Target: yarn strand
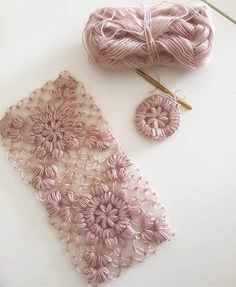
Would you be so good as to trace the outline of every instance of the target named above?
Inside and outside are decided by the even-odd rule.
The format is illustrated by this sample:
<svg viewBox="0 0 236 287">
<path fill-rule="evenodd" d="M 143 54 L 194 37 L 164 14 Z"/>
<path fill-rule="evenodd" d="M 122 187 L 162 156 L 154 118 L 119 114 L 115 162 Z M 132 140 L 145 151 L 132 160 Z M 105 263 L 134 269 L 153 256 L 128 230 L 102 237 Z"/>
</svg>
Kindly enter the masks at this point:
<svg viewBox="0 0 236 287">
<path fill-rule="evenodd" d="M 208 7 L 205 5 L 199 5 L 188 7 L 178 4 L 165 8 L 159 6 L 130 8 L 126 7 L 121 8 L 105 7 L 97 10 L 91 14 L 84 30 L 84 42 L 90 62 L 100 66 L 114 69 L 133 68 L 137 69 L 150 67 L 155 65 L 168 66 L 179 66 L 188 69 L 197 69 L 208 62 L 212 49 L 212 43 L 214 31 L 208 12 Z"/>
</svg>

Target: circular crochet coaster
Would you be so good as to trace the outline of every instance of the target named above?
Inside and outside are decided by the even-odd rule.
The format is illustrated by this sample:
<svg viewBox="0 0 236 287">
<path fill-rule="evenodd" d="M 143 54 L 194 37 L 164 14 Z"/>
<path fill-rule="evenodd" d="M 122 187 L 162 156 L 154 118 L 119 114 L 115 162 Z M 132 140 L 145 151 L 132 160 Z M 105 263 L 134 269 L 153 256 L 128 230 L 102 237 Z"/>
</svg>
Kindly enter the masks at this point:
<svg viewBox="0 0 236 287">
<path fill-rule="evenodd" d="M 180 110 L 178 105 L 174 99 L 164 94 L 155 93 L 155 94 L 145 99 L 138 107 L 136 111 L 136 118 L 135 118 L 137 129 L 146 136 L 156 139 L 163 139 L 171 135 L 176 131 L 179 126 L 180 122 Z"/>
</svg>

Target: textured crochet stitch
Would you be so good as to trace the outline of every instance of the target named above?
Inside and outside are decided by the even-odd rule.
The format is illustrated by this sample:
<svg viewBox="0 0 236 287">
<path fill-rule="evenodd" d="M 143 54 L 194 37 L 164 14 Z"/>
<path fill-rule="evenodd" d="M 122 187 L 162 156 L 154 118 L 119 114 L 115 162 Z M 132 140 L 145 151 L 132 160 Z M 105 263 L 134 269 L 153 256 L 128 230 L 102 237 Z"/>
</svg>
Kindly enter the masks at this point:
<svg viewBox="0 0 236 287">
<path fill-rule="evenodd" d="M 136 115 L 135 120 L 137 129 L 146 136 L 156 139 L 163 139 L 171 135 L 178 129 L 180 122 L 180 111 L 175 99 L 173 99 L 169 96 L 155 92 L 154 94 L 144 100 L 138 107 L 136 111 Z"/>
<path fill-rule="evenodd" d="M 171 238 L 173 233 L 166 223 L 164 207 L 146 179 L 142 177 L 139 170 L 123 152 L 110 132 L 101 112 L 84 88 L 82 83 L 77 81 L 67 72 L 62 72 L 55 81 L 47 82 L 42 88 L 35 91 L 27 98 L 10 107 L 5 116 L 0 122 L 0 132 L 3 142 L 9 153 L 9 157 L 24 178 L 35 187 L 38 197 L 48 211 L 50 222 L 58 232 L 59 236 L 72 260 L 73 265 L 84 274 L 90 284 L 95 286 L 111 278 L 119 277 L 121 271 L 134 263 L 144 260 L 147 255 L 155 252 L 159 244 Z"/>
</svg>

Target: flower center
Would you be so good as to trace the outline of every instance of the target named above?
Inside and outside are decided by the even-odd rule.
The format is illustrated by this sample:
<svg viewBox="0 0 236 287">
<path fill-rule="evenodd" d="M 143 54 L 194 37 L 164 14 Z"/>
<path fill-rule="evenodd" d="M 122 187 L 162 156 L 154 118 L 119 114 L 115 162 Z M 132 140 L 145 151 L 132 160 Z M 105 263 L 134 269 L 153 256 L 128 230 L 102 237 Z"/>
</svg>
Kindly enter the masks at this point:
<svg viewBox="0 0 236 287">
<path fill-rule="evenodd" d="M 104 204 L 100 203 L 97 207 L 94 212 L 95 221 L 102 226 L 103 229 L 105 229 L 109 227 L 114 227 L 119 218 L 118 215 L 118 209 L 109 202 Z"/>
<path fill-rule="evenodd" d="M 102 237 L 105 238 L 113 237 L 123 231 L 129 223 L 129 213 L 127 203 L 122 199 L 118 196 L 116 196 L 111 192 L 105 192 L 104 194 L 92 197 L 88 203 L 87 202 L 85 209 L 82 211 L 85 222 L 86 225 L 91 232 L 100 238 Z"/>
<path fill-rule="evenodd" d="M 155 106 L 157 107 L 152 107 L 146 114 L 145 116 L 147 124 L 154 127 L 155 128 L 164 128 L 168 122 L 168 115 L 166 111 L 160 106 Z"/>
<path fill-rule="evenodd" d="M 50 142 L 55 142 L 59 140 L 63 137 L 64 132 L 63 125 L 58 119 L 54 120 L 50 120 L 46 123 L 44 124 L 43 129 L 41 134 Z"/>
</svg>

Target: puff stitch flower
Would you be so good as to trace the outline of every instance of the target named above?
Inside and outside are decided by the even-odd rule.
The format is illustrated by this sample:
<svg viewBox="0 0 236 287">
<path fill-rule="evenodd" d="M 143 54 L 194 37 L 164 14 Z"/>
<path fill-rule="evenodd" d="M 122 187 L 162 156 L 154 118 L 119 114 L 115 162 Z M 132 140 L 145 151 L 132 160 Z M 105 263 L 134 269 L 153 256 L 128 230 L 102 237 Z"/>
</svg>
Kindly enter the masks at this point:
<svg viewBox="0 0 236 287">
<path fill-rule="evenodd" d="M 147 214 L 143 216 L 141 223 L 142 228 L 141 237 L 143 241 L 147 243 L 150 242 L 154 242 L 154 241 L 158 244 L 162 243 L 162 242 L 170 239 L 173 235 L 165 221 L 164 217 L 162 216 L 157 218 L 152 214 Z"/>
<path fill-rule="evenodd" d="M 69 256 L 72 260 L 73 264 L 86 278 L 89 283 L 94 286 L 119 276 L 122 270 L 127 268 L 134 263 L 142 261 L 147 255 L 152 254 L 156 247 L 162 242 L 169 239 L 173 234 L 167 225 L 163 206 L 155 195 L 147 180 L 142 177 L 139 170 L 122 151 L 118 145 L 100 111 L 89 94 L 85 90 L 82 83 L 77 81 L 67 72 L 62 72 L 55 81 L 50 81 L 26 98 L 9 108 L 5 116 L 0 122 L 0 138 L 8 150 L 9 158 L 20 172 L 22 177 L 36 189 L 37 196 L 45 207 L 52 225 L 57 230 Z M 147 112 L 146 119 L 140 114 L 140 124 L 148 123 L 149 132 L 156 127 L 165 126 L 168 107 L 163 105 L 163 110 L 158 109 L 153 101 L 146 103 Z"/>
<path fill-rule="evenodd" d="M 113 140 L 111 135 L 109 131 L 108 130 L 100 131 L 97 127 L 93 126 L 92 126 L 88 128 L 86 137 L 85 138 L 85 146 L 86 144 L 89 148 L 90 149 L 96 148 L 101 150 L 105 150 L 109 148 Z"/>
<path fill-rule="evenodd" d="M 131 220 L 132 212 L 129 208 L 128 202 L 123 198 L 121 194 L 110 191 L 106 184 L 101 186 L 97 187 L 93 190 L 93 194 L 88 194 L 84 195 L 84 200 L 82 200 L 82 206 L 78 214 L 75 218 L 75 222 L 79 228 L 81 232 L 85 232 L 88 244 L 95 244 L 99 241 L 104 243 L 107 248 L 114 248 L 118 245 L 119 239 L 125 239 L 132 238 L 134 234 L 134 231 L 131 226 Z"/>
<path fill-rule="evenodd" d="M 23 129 L 25 125 L 25 121 L 21 116 L 15 115 L 17 116 L 9 114 L 8 112 L 0 123 L 0 134 L 1 134 L 3 138 L 8 138 L 14 142 L 20 140 L 22 135 Z"/>
<path fill-rule="evenodd" d="M 94 248 L 89 248 L 84 254 L 84 258 L 88 264 L 90 266 L 95 267 L 99 266 L 99 267 L 103 266 L 104 267 L 108 265 L 112 260 L 109 254 L 104 252 L 94 250 Z"/>
<path fill-rule="evenodd" d="M 54 82 L 54 83 L 56 86 L 56 87 L 64 89 L 68 88 L 71 89 L 75 89 L 77 86 L 77 82 L 74 78 L 69 75 L 65 75 L 61 74 Z"/>
<path fill-rule="evenodd" d="M 138 107 L 136 111 L 136 123 L 137 129 L 145 135 L 151 137 L 155 139 L 163 139 L 169 136 L 174 133 L 177 129 L 179 125 L 180 121 L 180 111 L 177 104 L 176 104 L 175 100 L 169 97 L 164 94 L 154 94 L 143 101 Z"/>
<path fill-rule="evenodd" d="M 100 267 L 96 268 L 92 267 L 86 267 L 88 268 L 84 268 L 83 273 L 86 277 L 88 280 L 88 282 L 94 285 L 100 284 L 101 283 L 107 280 L 110 274 L 110 270 L 105 267 Z"/>
<path fill-rule="evenodd" d="M 65 221 L 70 221 L 76 208 L 76 204 L 78 200 L 78 197 L 72 192 L 68 190 L 64 191 L 61 191 L 57 190 L 53 192 L 52 192 L 48 195 L 47 199 L 45 202 L 46 207 L 50 215 L 53 216 L 59 215 L 62 220 Z"/>
<path fill-rule="evenodd" d="M 65 152 L 74 147 L 78 146 L 78 142 L 77 137 L 83 126 L 79 118 L 79 114 L 75 110 L 71 104 L 62 104 L 58 106 L 52 104 L 48 104 L 43 107 L 38 109 L 34 115 L 32 115 L 31 120 L 32 124 L 28 133 L 28 139 L 35 147 L 35 153 L 40 157 L 50 154 L 56 159 L 62 156 Z"/>
<path fill-rule="evenodd" d="M 106 161 L 109 168 L 108 169 L 105 174 L 108 179 L 112 181 L 116 181 L 125 182 L 129 177 L 129 172 L 127 168 L 131 165 L 131 163 L 129 159 L 123 154 L 118 154 L 114 153 L 111 157 L 106 160 L 108 161 Z"/>
</svg>

